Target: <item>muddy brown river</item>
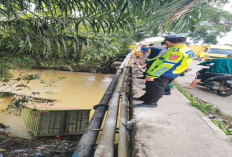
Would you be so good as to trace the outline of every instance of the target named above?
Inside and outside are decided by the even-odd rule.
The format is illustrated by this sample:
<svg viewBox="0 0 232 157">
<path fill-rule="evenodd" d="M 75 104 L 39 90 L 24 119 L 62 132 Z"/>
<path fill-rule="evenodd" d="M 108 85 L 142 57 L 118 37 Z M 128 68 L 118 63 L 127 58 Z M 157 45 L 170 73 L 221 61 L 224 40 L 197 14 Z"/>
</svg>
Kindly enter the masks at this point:
<svg viewBox="0 0 232 157">
<path fill-rule="evenodd" d="M 99 103 L 114 75 L 105 74 L 89 73 L 75 72 L 57 71 L 47 70 L 39 71 L 41 70 L 26 71 L 25 69 L 24 73 L 31 74 L 40 74 L 41 80 L 32 81 L 28 85 L 30 89 L 19 91 L 15 91 L 13 92 L 22 95 L 30 95 L 42 98 L 58 100 L 53 105 L 60 105 L 69 107 L 73 107 L 83 109 L 92 109 L 90 113 L 90 118 L 94 111 L 93 106 Z M 12 133 L 18 136 L 28 138 L 24 130 L 25 126 L 21 119 L 17 116 L 10 115 L 6 113 L 0 113 L 0 123 L 6 124 L 10 126 Z M 4 108 L 9 100 L 6 99 L 0 99 L 0 108 Z M 15 85 L 10 86 L 4 91 L 12 91 Z M 39 92 L 39 95 L 32 95 L 31 92 Z M 13 76 L 18 76 L 19 72 L 15 71 Z M 65 77 L 61 80 L 56 78 Z M 46 105 L 44 105 L 44 109 L 46 109 Z"/>
</svg>

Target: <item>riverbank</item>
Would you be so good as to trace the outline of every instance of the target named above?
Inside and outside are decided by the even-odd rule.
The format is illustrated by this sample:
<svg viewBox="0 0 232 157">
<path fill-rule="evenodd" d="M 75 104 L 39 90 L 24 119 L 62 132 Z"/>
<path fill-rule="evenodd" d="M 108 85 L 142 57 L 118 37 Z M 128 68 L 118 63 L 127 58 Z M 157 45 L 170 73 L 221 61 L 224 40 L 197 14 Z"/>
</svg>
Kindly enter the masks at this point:
<svg viewBox="0 0 232 157">
<path fill-rule="evenodd" d="M 10 137 L 6 134 L 0 132 L 0 155 L 2 155 L 8 157 L 13 157 L 11 156 L 18 157 L 33 157 L 38 157 L 43 156 L 50 157 L 54 156 L 61 157 L 70 157 L 75 149 L 77 143 L 80 137 L 80 136 L 60 137 L 50 137 L 42 138 L 38 140 L 28 140 L 14 137 Z"/>
<path fill-rule="evenodd" d="M 9 63 L 3 68 L 13 69 L 22 68 L 27 69 L 46 70 L 57 70 L 61 71 L 78 72 L 98 73 L 107 74 L 114 74 L 115 72 L 115 66 L 119 60 L 120 63 L 124 58 L 125 58 L 126 54 L 123 54 L 123 55 L 117 58 L 111 58 L 99 60 L 85 61 L 84 60 L 78 62 L 62 60 L 56 59 L 58 60 L 45 60 L 37 61 L 32 58 L 28 59 L 12 58 L 9 59 Z M 17 60 L 17 62 L 14 61 Z"/>
</svg>

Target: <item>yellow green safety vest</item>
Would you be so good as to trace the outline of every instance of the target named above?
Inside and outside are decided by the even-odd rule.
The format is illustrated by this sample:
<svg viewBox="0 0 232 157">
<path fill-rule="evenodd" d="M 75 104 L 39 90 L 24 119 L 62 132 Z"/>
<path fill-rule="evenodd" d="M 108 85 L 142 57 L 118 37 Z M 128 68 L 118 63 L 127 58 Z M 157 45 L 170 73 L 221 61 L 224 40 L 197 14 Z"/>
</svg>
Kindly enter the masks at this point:
<svg viewBox="0 0 232 157">
<path fill-rule="evenodd" d="M 153 58 L 147 61 L 149 62 L 155 60 L 147 71 L 147 73 L 146 77 L 157 78 L 160 76 L 172 77 L 176 77 L 180 75 L 189 65 L 192 61 L 194 56 L 194 54 L 193 50 L 192 50 L 185 45 L 179 45 L 171 47 L 170 48 L 164 55 L 163 55 L 159 57 Z"/>
</svg>

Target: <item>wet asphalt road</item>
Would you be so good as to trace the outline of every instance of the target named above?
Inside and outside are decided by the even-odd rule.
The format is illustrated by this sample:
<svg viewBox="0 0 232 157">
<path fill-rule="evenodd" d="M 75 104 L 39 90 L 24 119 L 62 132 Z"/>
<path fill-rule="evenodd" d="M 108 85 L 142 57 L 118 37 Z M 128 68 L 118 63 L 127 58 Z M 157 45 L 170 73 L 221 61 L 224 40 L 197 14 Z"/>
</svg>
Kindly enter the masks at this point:
<svg viewBox="0 0 232 157">
<path fill-rule="evenodd" d="M 210 91 L 203 87 L 197 85 L 192 89 L 186 89 L 188 92 L 201 99 L 203 99 L 202 100 L 214 105 L 222 112 L 228 115 L 231 115 L 232 117 L 232 95 L 227 97 L 222 97 L 216 94 L 216 92 L 214 92 Z M 193 60 L 193 61 L 190 66 L 191 69 L 192 67 L 192 71 L 190 71 L 184 76 L 180 76 L 176 79 L 177 83 L 183 86 L 184 87 L 188 86 L 195 78 L 196 74 L 196 72 L 202 68 L 204 68 L 204 66 L 196 65 L 200 63 L 200 61 Z"/>
</svg>

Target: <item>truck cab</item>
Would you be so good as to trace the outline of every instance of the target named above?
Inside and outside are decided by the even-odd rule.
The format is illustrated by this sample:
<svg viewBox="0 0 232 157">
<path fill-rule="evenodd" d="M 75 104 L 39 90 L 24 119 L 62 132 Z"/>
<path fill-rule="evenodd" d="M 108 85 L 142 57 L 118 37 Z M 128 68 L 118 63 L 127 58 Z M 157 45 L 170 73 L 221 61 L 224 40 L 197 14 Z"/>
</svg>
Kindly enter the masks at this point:
<svg viewBox="0 0 232 157">
<path fill-rule="evenodd" d="M 228 46 L 211 45 L 190 45 L 189 47 L 193 50 L 195 54 L 195 58 L 199 60 L 205 59 L 203 60 L 208 60 L 216 58 L 221 58 L 228 57 L 226 56 L 230 53 L 232 53 L 232 47 Z"/>
</svg>

